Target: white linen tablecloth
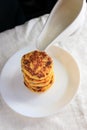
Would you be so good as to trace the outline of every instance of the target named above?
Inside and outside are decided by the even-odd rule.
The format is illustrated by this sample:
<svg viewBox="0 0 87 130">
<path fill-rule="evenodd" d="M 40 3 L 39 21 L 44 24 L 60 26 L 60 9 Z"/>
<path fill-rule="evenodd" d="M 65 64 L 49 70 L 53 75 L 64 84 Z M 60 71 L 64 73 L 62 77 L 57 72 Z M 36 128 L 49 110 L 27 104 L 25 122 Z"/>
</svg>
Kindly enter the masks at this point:
<svg viewBox="0 0 87 130">
<path fill-rule="evenodd" d="M 81 76 L 81 81 L 79 89 L 76 95 L 73 99 L 63 110 L 56 114 L 52 116 L 45 118 L 29 118 L 18 114 L 9 108 L 3 100 L 1 96 L 0 97 L 0 130 L 87 130 L 87 13 L 86 16 L 85 22 L 80 33 L 76 34 L 72 37 L 70 37 L 63 42 L 62 43 L 58 42 L 59 44 L 59 46 L 61 46 L 69 51 L 77 60 L 79 64 Z M 24 25 L 18 26 L 13 29 L 6 31 L 0 34 L 0 73 L 2 69 L 7 60 L 16 52 L 20 49 L 31 44 L 35 42 L 42 28 L 45 23 L 48 16 L 48 14 L 41 17 L 34 19 L 30 20 L 30 21 L 25 23 Z"/>
</svg>

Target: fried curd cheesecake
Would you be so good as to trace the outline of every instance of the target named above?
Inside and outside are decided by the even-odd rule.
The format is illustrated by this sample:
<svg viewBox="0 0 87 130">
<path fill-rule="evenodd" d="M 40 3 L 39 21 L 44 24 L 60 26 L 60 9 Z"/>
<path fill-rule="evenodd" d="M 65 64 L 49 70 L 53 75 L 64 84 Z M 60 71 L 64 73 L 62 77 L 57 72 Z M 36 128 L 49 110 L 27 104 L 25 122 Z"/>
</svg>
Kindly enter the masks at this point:
<svg viewBox="0 0 87 130">
<path fill-rule="evenodd" d="M 53 65 L 53 61 L 51 57 L 44 51 L 41 51 L 35 50 L 33 51 L 28 53 L 22 56 L 21 61 L 21 67 L 23 75 L 24 81 L 25 86 L 34 92 L 39 92 L 37 93 L 43 92 L 49 89 L 52 85 L 54 81 L 54 76 Z"/>
</svg>

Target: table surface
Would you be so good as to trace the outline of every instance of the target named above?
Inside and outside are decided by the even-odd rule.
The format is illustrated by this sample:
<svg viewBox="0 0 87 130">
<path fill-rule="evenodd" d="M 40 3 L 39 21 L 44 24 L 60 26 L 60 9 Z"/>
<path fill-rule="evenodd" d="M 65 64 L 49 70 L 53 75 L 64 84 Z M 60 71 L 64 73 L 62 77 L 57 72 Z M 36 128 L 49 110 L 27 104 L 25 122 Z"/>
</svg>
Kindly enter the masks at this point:
<svg viewBox="0 0 87 130">
<path fill-rule="evenodd" d="M 76 95 L 73 99 L 63 110 L 56 114 L 52 116 L 44 118 L 31 118 L 23 116 L 19 114 L 18 114 L 9 108 L 3 100 L 1 96 L 0 97 L 0 130 L 46 130 L 87 130 L 87 15 L 86 13 L 86 18 L 83 26 L 80 32 L 76 34 L 72 37 L 68 37 L 64 42 L 58 42 L 59 46 L 60 46 L 68 50 L 77 60 L 79 64 L 81 77 L 81 81 L 79 89 Z M 45 23 L 48 16 L 48 15 L 48 14 L 35 19 L 33 19 L 25 23 L 24 25 L 18 26 L 13 29 L 0 33 L 0 72 L 8 59 L 16 52 L 22 48 L 31 44 L 36 41 L 36 40 L 40 33 L 42 28 Z"/>
</svg>

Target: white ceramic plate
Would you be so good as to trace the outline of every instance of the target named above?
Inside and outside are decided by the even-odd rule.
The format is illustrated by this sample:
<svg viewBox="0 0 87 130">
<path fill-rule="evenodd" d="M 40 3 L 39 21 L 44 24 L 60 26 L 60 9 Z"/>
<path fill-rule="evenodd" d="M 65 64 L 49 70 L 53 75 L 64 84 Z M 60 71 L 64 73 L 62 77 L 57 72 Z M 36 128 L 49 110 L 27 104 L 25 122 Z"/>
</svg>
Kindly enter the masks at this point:
<svg viewBox="0 0 87 130">
<path fill-rule="evenodd" d="M 51 115 L 58 112 L 60 110 L 67 104 L 68 104 L 73 97 L 75 95 L 79 85 L 80 80 L 80 76 L 79 69 L 76 62 L 70 54 L 66 51 L 58 47 L 53 45 L 54 46 L 50 47 L 46 50 L 49 55 L 53 57 L 54 63 L 55 81 L 51 88 L 45 92 L 41 94 L 39 94 L 32 92 L 26 87 L 25 86 L 23 82 L 23 78 L 21 70 L 21 59 L 22 55 L 26 53 L 35 49 L 37 49 L 30 46 L 28 47 L 30 48 L 26 48 L 18 52 L 10 58 L 4 67 L 1 74 L 0 83 L 0 91 L 3 98 L 10 108 L 11 108 L 18 113 L 19 113 L 25 116 L 34 117 L 43 117 Z"/>
</svg>

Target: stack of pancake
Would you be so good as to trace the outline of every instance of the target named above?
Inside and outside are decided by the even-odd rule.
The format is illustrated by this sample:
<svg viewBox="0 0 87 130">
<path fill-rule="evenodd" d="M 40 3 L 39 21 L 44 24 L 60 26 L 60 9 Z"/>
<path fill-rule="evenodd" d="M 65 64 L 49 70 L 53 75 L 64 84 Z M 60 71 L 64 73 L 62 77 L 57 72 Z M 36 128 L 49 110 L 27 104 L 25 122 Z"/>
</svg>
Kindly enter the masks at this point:
<svg viewBox="0 0 87 130">
<path fill-rule="evenodd" d="M 54 81 L 53 63 L 53 62 L 50 56 L 48 56 L 48 54 L 46 52 L 42 51 L 35 50 L 35 51 L 30 52 L 22 56 L 21 62 L 21 66 L 23 74 L 24 79 L 24 83 L 26 86 L 27 87 L 34 92 L 43 92 L 47 90 L 47 89 L 51 87 Z"/>
</svg>

